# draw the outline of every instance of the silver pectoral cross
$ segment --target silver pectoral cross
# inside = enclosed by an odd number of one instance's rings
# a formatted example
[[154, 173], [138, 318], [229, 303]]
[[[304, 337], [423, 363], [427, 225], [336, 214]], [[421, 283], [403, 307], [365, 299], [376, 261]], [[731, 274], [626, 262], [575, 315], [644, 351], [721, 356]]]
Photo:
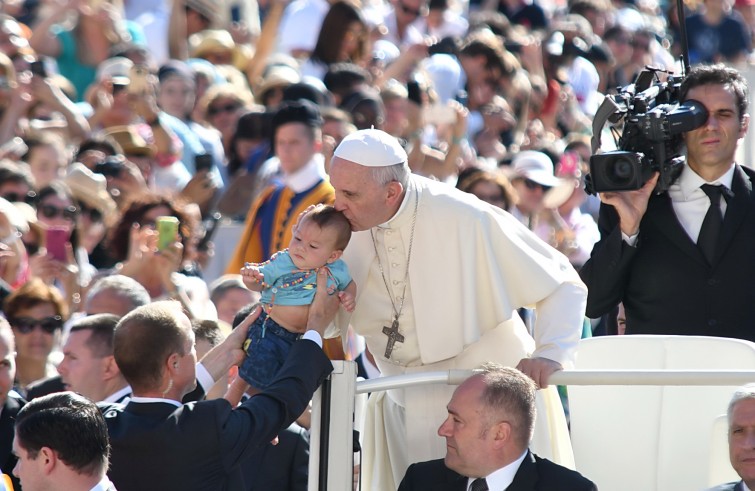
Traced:
[[383, 326], [382, 332], [388, 336], [388, 340], [384, 356], [386, 359], [390, 359], [390, 357], [396, 342], [404, 343], [404, 336], [399, 333], [399, 327], [398, 318], [394, 318], [394, 319], [390, 328], [387, 326]]

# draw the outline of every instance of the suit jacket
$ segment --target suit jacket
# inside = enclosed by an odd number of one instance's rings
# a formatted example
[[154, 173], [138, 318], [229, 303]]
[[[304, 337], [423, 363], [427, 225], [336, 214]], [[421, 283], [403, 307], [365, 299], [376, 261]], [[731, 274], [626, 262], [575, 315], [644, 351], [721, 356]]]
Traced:
[[332, 365], [319, 347], [311, 341], [301, 340], [294, 344], [285, 364], [267, 390], [251, 398], [235, 409], [225, 400], [202, 401], [177, 407], [169, 403], [137, 403], [132, 400], [127, 405], [105, 404], [101, 406], [108, 426], [112, 447], [109, 477], [119, 491], [138, 491], [148, 489], [215, 490], [243, 490], [243, 480], [240, 468], [261, 446], [266, 445], [284, 428], [288, 427], [304, 410], [317, 387], [332, 370]]
[[244, 491], [265, 491], [269, 490], [284, 491], [307, 491], [308, 481], [309, 447], [309, 433], [303, 428], [294, 423], [289, 427], [278, 433], [279, 441], [277, 445], [265, 445], [241, 465], [245, 483]]
[[687, 234], [677, 219], [668, 193], [652, 196], [640, 225], [636, 247], [630, 247], [622, 240], [617, 213], [612, 206], [601, 205], [599, 224], [602, 239], [594, 246], [591, 257], [579, 274], [588, 287], [587, 315], [594, 319], [607, 313], [620, 302], [624, 303], [627, 318], [626, 333], [635, 334], [699, 335], [729, 337], [755, 341], [755, 289], [751, 287], [755, 273], [755, 256], [752, 252], [755, 241], [755, 195], [752, 184], [755, 171], [736, 165], [732, 185], [733, 198], [729, 200], [713, 264], [709, 264], [698, 247]]
[[50, 394], [65, 391], [66, 389], [63, 383], [60, 375], [58, 375], [33, 382], [27, 388], [26, 397], [28, 401]]
[[720, 485], [709, 489], [708, 491], [741, 491], [744, 489], [743, 484], [743, 480], [738, 482], [732, 482], [725, 484]]
[[[512, 482], [504, 491], [597, 491], [596, 485], [577, 472], [566, 468], [547, 460], [543, 459], [528, 451]], [[397, 491], [467, 491], [468, 478], [448, 469], [445, 465], [443, 459], [430, 461], [411, 465]]]
[[14, 437], [14, 433], [15, 417], [20, 410], [27, 402], [19, 397], [8, 395], [6, 400], [2, 407], [2, 411], [0, 414], [0, 471], [4, 474], [9, 475], [15, 489], [20, 489], [20, 484], [18, 480], [12, 473], [17, 461], [16, 457], [12, 453], [12, 444]]

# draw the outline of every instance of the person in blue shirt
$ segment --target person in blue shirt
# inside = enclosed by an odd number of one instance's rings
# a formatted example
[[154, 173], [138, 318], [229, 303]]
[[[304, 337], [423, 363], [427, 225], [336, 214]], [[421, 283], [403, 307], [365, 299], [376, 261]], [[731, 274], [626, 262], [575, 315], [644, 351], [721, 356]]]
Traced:
[[346, 265], [340, 258], [351, 237], [351, 227], [345, 216], [331, 206], [321, 204], [312, 207], [303, 214], [296, 225], [288, 248], [275, 254], [265, 263], [248, 263], [240, 270], [244, 283], [249, 289], [261, 292], [263, 311], [251, 328], [244, 347], [247, 356], [239, 371], [240, 377], [251, 386], [250, 394], [265, 389], [283, 364], [292, 344], [305, 332], [309, 308], [315, 296], [317, 271], [325, 266], [328, 270], [328, 293], [338, 295], [343, 308], [349, 312], [353, 311], [355, 304], [356, 286], [349, 273]]

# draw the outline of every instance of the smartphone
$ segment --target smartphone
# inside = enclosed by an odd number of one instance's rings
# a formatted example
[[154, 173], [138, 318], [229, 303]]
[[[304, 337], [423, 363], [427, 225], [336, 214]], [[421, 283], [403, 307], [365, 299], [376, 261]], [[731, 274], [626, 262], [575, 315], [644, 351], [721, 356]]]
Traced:
[[149, 87], [149, 71], [147, 67], [143, 65], [135, 65], [130, 68], [129, 77], [130, 82], [128, 88], [129, 93], [136, 94], [142, 94], [146, 93]]
[[40, 60], [37, 60], [30, 63], [30, 70], [33, 75], [42, 78], [47, 78], [47, 73], [44, 61]]
[[414, 80], [407, 81], [408, 100], [409, 100], [419, 105], [422, 105], [422, 98], [420, 86], [418, 81]]
[[51, 227], [46, 230], [45, 242], [45, 246], [48, 256], [50, 256], [54, 259], [66, 263], [67, 259], [66, 245], [70, 240], [71, 229], [60, 227]]
[[157, 246], [158, 250], [164, 250], [168, 248], [176, 241], [176, 237], [178, 232], [179, 222], [178, 218], [171, 216], [161, 216], [157, 218], [155, 223], [158, 234], [158, 244]]
[[222, 217], [221, 213], [215, 211], [206, 221], [205, 230], [205, 234], [200, 240], [197, 245], [197, 250], [201, 252], [205, 252], [208, 250], [209, 244], [212, 240], [218, 227], [220, 220]]
[[213, 167], [214, 163], [213, 156], [209, 154], [196, 154], [195, 157], [195, 172], [198, 173], [201, 171], [210, 171]]
[[114, 156], [109, 156], [104, 161], [96, 163], [94, 167], [93, 171], [106, 177], [110, 177], [117, 178], [125, 167], [125, 165], [121, 157]]

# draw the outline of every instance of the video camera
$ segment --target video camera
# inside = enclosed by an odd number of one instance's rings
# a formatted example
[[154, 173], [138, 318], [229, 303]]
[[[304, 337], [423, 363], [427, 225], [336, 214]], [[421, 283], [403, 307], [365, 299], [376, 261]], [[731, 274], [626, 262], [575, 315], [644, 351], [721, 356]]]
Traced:
[[[685, 162], [683, 133], [699, 128], [707, 121], [708, 113], [703, 104], [694, 100], [679, 102], [681, 83], [684, 77], [647, 66], [638, 76], [634, 83], [622, 88], [618, 94], [607, 96], [596, 113], [593, 123], [592, 152], [589, 165], [590, 172], [586, 179], [585, 189], [589, 193], [638, 190], [656, 173], [660, 174], [654, 191], [658, 193], [666, 191], [680, 173]], [[600, 147], [600, 137], [606, 122], [611, 122], [613, 135], [618, 135], [617, 150], [596, 154]], [[666, 80], [661, 82], [660, 73], [668, 74]]]

